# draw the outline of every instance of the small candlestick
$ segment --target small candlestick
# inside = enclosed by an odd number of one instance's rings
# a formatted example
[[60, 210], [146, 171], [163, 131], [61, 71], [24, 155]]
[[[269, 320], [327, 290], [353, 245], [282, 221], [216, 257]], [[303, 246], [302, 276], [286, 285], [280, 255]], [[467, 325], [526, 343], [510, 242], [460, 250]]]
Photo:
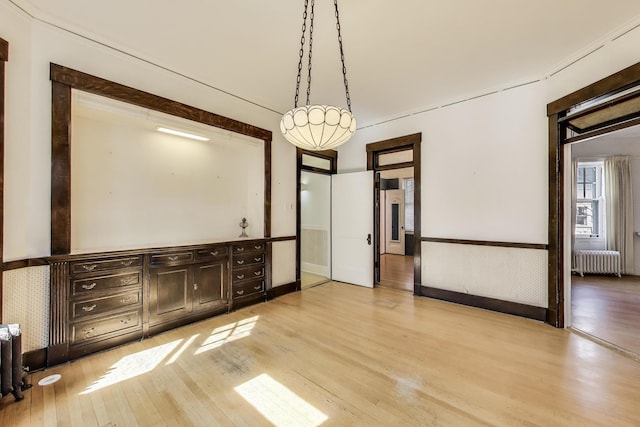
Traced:
[[242, 218], [242, 220], [240, 224], [239, 224], [242, 229], [242, 232], [240, 236], [238, 237], [248, 237], [247, 233], [246, 235], [246, 230], [245, 230], [248, 226], [249, 225], [245, 218]]

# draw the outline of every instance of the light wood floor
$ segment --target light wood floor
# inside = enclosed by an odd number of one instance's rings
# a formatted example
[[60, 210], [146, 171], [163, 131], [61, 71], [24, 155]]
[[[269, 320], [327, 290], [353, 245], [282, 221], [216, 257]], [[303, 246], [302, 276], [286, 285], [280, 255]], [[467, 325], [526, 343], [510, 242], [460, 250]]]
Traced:
[[332, 282], [215, 318], [33, 375], [32, 382], [52, 373], [62, 373], [61, 381], [46, 387], [35, 386], [19, 404], [6, 397], [0, 403], [0, 423], [4, 426], [162, 426], [166, 425], [223, 426], [305, 426], [309, 425], [346, 426], [473, 426], [477, 425], [528, 426], [637, 426], [640, 421], [640, 364], [571, 332], [526, 319], [418, 297], [405, 292], [382, 288], [371, 289]]
[[612, 276], [572, 276], [572, 327], [634, 353], [640, 356], [640, 277], [634, 276], [624, 276], [620, 278]]
[[380, 258], [380, 281], [379, 285], [385, 287], [413, 292], [414, 290], [414, 272], [413, 257], [411, 256], [396, 255], [392, 254], [383, 254]]
[[320, 275], [303, 271], [301, 271], [301, 289], [307, 289], [314, 286], [330, 281], [330, 279], [325, 276]]

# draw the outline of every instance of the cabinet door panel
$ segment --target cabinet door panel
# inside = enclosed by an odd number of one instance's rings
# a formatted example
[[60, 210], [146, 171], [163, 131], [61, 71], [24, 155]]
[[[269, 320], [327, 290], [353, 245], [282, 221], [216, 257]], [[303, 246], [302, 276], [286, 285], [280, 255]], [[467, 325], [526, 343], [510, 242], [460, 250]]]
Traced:
[[192, 311], [192, 306], [193, 282], [191, 278], [190, 269], [186, 267], [178, 267], [151, 269], [150, 280], [150, 323], [156, 323], [176, 319]]
[[226, 304], [228, 299], [227, 292], [227, 264], [225, 260], [195, 266], [195, 279], [194, 310], [200, 310], [221, 305]]

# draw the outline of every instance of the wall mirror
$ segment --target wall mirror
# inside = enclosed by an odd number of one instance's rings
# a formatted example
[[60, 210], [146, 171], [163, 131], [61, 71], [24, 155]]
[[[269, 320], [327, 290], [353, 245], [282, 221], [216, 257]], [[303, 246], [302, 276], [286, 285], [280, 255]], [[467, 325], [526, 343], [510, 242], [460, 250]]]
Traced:
[[217, 240], [232, 240], [238, 237], [240, 218], [248, 218], [248, 236], [262, 238], [264, 234], [264, 166], [262, 140], [254, 138], [74, 89], [72, 93], [71, 144], [71, 253], [78, 253], [205, 243]]
[[[58, 65], [51, 63], [52, 98], [51, 255], [127, 249], [195, 244], [221, 240], [236, 240], [240, 232], [239, 221], [247, 217], [249, 237], [270, 237], [271, 181], [271, 132], [260, 128]], [[198, 140], [159, 132], [158, 127], [202, 137]]]

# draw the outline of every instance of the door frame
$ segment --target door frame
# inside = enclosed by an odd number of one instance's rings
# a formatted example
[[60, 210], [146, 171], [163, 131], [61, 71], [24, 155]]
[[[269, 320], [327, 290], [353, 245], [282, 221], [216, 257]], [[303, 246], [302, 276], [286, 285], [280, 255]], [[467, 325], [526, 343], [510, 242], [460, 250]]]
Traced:
[[[376, 176], [379, 171], [410, 167], [414, 167], [414, 288], [414, 295], [421, 296], [421, 152], [422, 132], [366, 144], [367, 164], [367, 170], [372, 170]], [[374, 280], [379, 277], [380, 261], [380, 240], [379, 231], [380, 227], [379, 208], [375, 202], [373, 208], [374, 222]], [[413, 161], [386, 165], [379, 165], [379, 155], [412, 150], [413, 156]], [[374, 185], [374, 200], [379, 202], [379, 188]], [[373, 182], [379, 182], [377, 178]]]
[[[300, 195], [301, 191], [301, 173], [304, 171], [327, 175], [333, 175], [337, 174], [337, 165], [338, 155], [337, 151], [333, 150], [314, 151], [306, 150], [297, 147], [296, 150], [296, 236], [296, 291], [301, 290], [301, 199]], [[306, 155], [329, 161], [329, 169], [324, 169], [303, 164], [303, 155]]]
[[[592, 127], [577, 136], [568, 132], [572, 127], [567, 117], [572, 108], [588, 101], [595, 101], [612, 96], [632, 87], [640, 85], [640, 63], [637, 63], [548, 104], [547, 108], [549, 139], [549, 206], [548, 229], [549, 248], [548, 257], [548, 298], [547, 323], [559, 328], [565, 327], [565, 252], [565, 230], [564, 226], [565, 214], [564, 210], [565, 198], [564, 187], [566, 179], [570, 179], [570, 170], [565, 173], [564, 164], [565, 158], [564, 153], [565, 145], [640, 124], [640, 112], [620, 117]], [[608, 100], [597, 106], [584, 110], [604, 109], [615, 112], [621, 100], [629, 100], [622, 97], [617, 100]]]

